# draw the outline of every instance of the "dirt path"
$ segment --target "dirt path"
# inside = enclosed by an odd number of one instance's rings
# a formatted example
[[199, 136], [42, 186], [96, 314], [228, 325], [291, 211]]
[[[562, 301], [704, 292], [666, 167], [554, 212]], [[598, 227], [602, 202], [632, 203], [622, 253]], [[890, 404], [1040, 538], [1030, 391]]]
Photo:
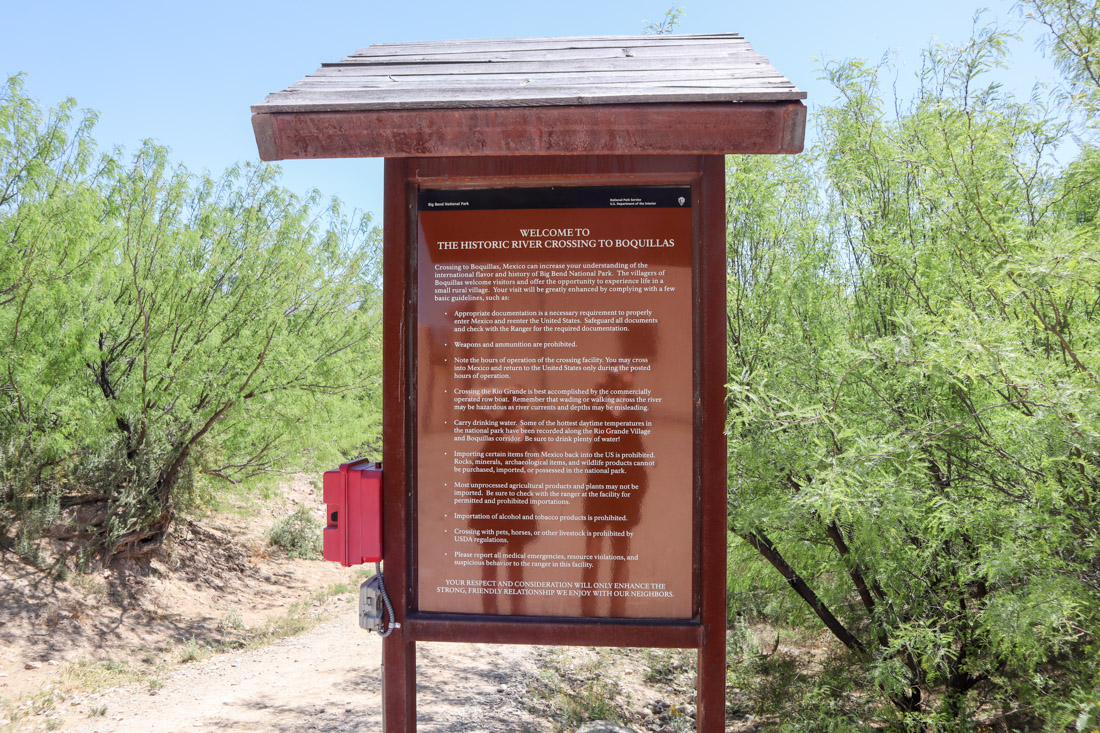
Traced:
[[[267, 501], [248, 494], [202, 522], [181, 520], [165, 552], [147, 567], [108, 567], [60, 578], [0, 553], [0, 733], [33, 733], [57, 730], [85, 733], [166, 733], [180, 731], [381, 731], [381, 639], [357, 628], [356, 591], [363, 574], [317, 560], [291, 559], [268, 546], [266, 532], [275, 522], [303, 506], [324, 517], [318, 482], [298, 475]], [[550, 733], [552, 722], [612, 717], [609, 706], [631, 719], [636, 731], [675, 733], [692, 729], [684, 715], [694, 701], [694, 672], [689, 660], [662, 652], [631, 654], [510, 645], [417, 644], [418, 732]], [[303, 627], [313, 630], [262, 647], [213, 655], [189, 663], [181, 660], [265, 641]], [[643, 679], [652, 664], [657, 682]], [[124, 680], [138, 680], [123, 687], [111, 687]]]
[[[283, 639], [263, 649], [225, 654], [177, 667], [161, 688], [151, 692], [146, 685], [116, 688], [87, 701], [85, 715], [106, 708], [104, 714], [73, 721], [63, 729], [81, 733], [174, 733], [182, 731], [381, 731], [381, 642], [378, 636], [358, 629], [353, 611], [325, 623], [304, 635]], [[467, 731], [509, 731], [542, 732], [550, 729], [524, 710], [522, 702], [526, 681], [536, 674], [534, 658], [525, 647], [421, 643], [418, 647], [418, 674], [419, 732], [432, 733]]]
[[[173, 731], [381, 731], [381, 639], [358, 628], [355, 593], [362, 576], [327, 562], [289, 559], [267, 545], [266, 531], [301, 505], [323, 517], [318, 482], [297, 475], [270, 501], [244, 496], [226, 512], [199, 522], [180, 521], [165, 555], [146, 568], [113, 567], [60, 580], [0, 552], [0, 732], [13, 733], [45, 730], [162, 733]], [[526, 711], [523, 698], [539, 664], [532, 648], [451, 644], [418, 644], [419, 731], [549, 731], [549, 727]], [[199, 661], [179, 663], [191, 651], [198, 655], [255, 642], [286, 617], [307, 622], [328, 618], [305, 634], [283, 638], [266, 647], [206, 656]], [[105, 685], [95, 680], [82, 687], [82, 674], [100, 675], [112, 668], [122, 669], [121, 677], [141, 680], [124, 687], [88, 692]]]

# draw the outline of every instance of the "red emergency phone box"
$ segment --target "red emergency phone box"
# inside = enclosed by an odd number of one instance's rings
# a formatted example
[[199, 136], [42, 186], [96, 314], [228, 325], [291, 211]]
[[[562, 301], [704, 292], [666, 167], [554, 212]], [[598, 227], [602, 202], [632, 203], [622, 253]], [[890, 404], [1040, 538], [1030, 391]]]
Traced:
[[337, 470], [325, 472], [323, 476], [323, 500], [327, 506], [327, 524], [323, 533], [323, 556], [325, 560], [338, 562], [345, 567], [366, 563], [382, 561], [382, 465], [364, 459], [343, 464]]

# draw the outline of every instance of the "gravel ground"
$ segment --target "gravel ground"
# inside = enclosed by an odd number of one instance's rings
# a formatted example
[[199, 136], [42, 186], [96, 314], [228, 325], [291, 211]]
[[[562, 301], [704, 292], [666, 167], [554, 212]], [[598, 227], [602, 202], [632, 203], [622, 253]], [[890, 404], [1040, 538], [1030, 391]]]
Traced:
[[[147, 685], [122, 687], [83, 700], [84, 718], [70, 722], [64, 729], [80, 733], [169, 733], [198, 730], [265, 731], [381, 731], [381, 639], [358, 628], [354, 613], [346, 613], [300, 636], [284, 639], [265, 648], [221, 655], [177, 667], [160, 688], [151, 691]], [[536, 674], [535, 659], [528, 647], [455, 644], [418, 644], [418, 732], [429, 733], [472, 731], [543, 733], [550, 727], [532, 717], [522, 706], [526, 681]]]

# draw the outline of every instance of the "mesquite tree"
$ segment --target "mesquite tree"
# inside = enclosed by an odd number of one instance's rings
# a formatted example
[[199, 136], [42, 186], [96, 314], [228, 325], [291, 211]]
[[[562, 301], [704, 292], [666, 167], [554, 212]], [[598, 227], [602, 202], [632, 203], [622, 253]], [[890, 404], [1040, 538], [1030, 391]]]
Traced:
[[79, 541], [80, 547], [139, 557], [161, 544], [180, 500], [191, 494], [196, 477], [231, 481], [301, 463], [303, 449], [328, 458], [372, 440], [371, 401], [378, 387], [376, 235], [365, 218], [350, 220], [335, 205], [324, 211], [278, 187], [272, 167], [236, 167], [216, 179], [171, 166], [164, 150], [148, 142], [127, 162], [93, 153], [89, 118], [74, 120], [71, 102], [44, 116], [14, 78], [0, 99], [0, 247], [0, 348], [4, 369], [0, 402], [0, 544], [30, 553], [38, 536]]
[[810, 612], [807, 622], [822, 626], [844, 645], [893, 712], [886, 717], [910, 729], [968, 730], [978, 721], [995, 719], [1010, 729], [1065, 726], [1096, 698], [1100, 623], [1100, 236], [1100, 167], [1089, 146], [1065, 169], [1052, 154], [1069, 129], [1040, 106], [1017, 102], [985, 78], [1004, 58], [1006, 37], [986, 28], [964, 47], [928, 51], [915, 100], [899, 112], [888, 112], [879, 96], [878, 69], [852, 61], [827, 68], [841, 101], [818, 116], [821, 143], [803, 160], [735, 159], [730, 166], [730, 522], [744, 543], [734, 546], [735, 566], [780, 579]]

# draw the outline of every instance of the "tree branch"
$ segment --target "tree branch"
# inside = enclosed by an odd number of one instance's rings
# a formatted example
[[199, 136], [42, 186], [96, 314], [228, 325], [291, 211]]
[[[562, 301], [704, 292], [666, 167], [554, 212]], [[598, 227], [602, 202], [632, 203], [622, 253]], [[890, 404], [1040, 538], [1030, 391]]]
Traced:
[[742, 537], [780, 572], [792, 588], [811, 608], [819, 618], [841, 643], [861, 656], [867, 656], [867, 650], [864, 644], [843, 626], [805, 581], [786, 561], [768, 537], [758, 530], [757, 532], [739, 533]]

